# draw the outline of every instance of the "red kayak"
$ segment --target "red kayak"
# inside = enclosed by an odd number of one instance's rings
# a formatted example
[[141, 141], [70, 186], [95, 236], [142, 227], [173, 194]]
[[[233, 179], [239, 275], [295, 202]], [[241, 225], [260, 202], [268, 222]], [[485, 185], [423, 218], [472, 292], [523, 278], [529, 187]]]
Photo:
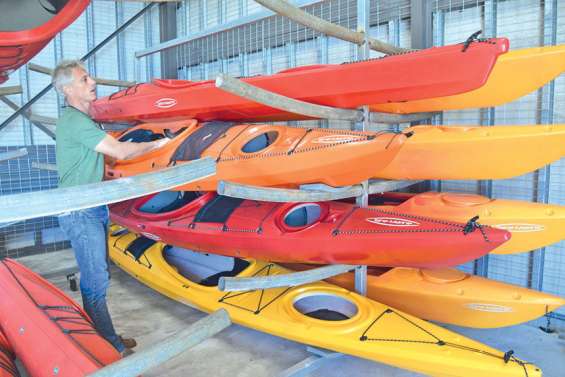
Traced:
[[472, 220], [464, 224], [381, 210], [377, 207], [363, 208], [345, 202], [295, 203], [280, 203], [251, 201], [221, 196], [211, 192], [201, 196], [193, 192], [165, 192], [115, 204], [110, 207], [112, 221], [154, 240], [161, 240], [169, 244], [198, 251], [238, 257], [247, 257], [278, 262], [292, 262], [362, 264], [381, 266], [427, 267], [431, 268], [457, 265], [480, 257], [509, 239], [509, 232], [480, 225]]
[[18, 1], [5, 1], [0, 4], [0, 84], [8, 80], [8, 74], [25, 64], [47, 45], [54, 36], [74, 21], [84, 10], [91, 0], [20, 0]]
[[15, 360], [15, 356], [11, 347], [1, 329], [0, 330], [0, 377], [19, 377], [20, 375], [16, 367], [14, 360]]
[[[312, 103], [342, 108], [355, 108], [359, 106], [412, 100], [457, 94], [473, 90], [485, 84], [498, 56], [508, 51], [509, 43], [505, 37], [472, 42], [468, 45], [461, 44], [432, 48], [404, 54], [352, 63], [317, 65], [289, 69], [270, 76], [258, 76], [242, 79], [247, 83], [285, 96]], [[155, 80], [151, 83], [139, 84], [95, 101], [91, 109], [91, 114], [97, 121], [112, 122], [128, 122], [154, 120], [174, 120], [182, 118], [193, 118], [203, 121], [217, 120], [238, 121], [269, 121], [303, 119], [307, 117], [276, 109], [233, 95], [215, 87], [214, 81]]]
[[93, 324], [81, 307], [56, 287], [24, 266], [10, 259], [5, 259], [0, 262], [0, 325], [18, 357], [22, 362], [31, 376], [66, 376], [73, 377], [86, 375], [121, 358], [120, 354], [94, 330]]

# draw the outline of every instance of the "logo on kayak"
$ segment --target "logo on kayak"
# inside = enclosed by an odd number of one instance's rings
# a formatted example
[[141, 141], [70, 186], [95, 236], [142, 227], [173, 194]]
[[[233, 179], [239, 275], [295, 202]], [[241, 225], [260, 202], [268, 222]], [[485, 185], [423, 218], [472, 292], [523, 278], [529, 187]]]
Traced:
[[513, 232], [517, 233], [524, 232], [537, 232], [545, 230], [545, 226], [537, 224], [519, 223], [509, 223], [507, 224], [497, 224], [492, 227], [496, 228]]
[[176, 105], [177, 103], [177, 101], [173, 98], [161, 98], [155, 102], [155, 105], [157, 108], [166, 109], [170, 108]]
[[379, 225], [395, 227], [412, 227], [419, 226], [420, 223], [410, 220], [400, 218], [386, 217], [375, 217], [373, 218], [367, 218], [366, 221]]
[[141, 232], [141, 236], [142, 235], [152, 240], [156, 241], [160, 241], [160, 237], [156, 235], [149, 233], [145, 232]]
[[463, 305], [467, 308], [472, 310], [485, 312], [500, 313], [504, 313], [511, 312], [514, 310], [510, 307], [499, 305], [484, 303], [470, 303]]
[[324, 136], [313, 139], [311, 142], [315, 144], [327, 144], [346, 143], [360, 141], [365, 140], [362, 137], [353, 135], [330, 135], [328, 136]]

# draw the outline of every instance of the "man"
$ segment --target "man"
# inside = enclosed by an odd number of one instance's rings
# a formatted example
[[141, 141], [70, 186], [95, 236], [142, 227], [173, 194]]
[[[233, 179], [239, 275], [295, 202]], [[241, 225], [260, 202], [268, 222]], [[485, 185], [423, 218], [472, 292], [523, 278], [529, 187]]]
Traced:
[[[88, 74], [81, 61], [63, 61], [54, 70], [52, 80], [53, 84], [59, 93], [63, 94], [67, 103], [62, 115], [58, 120], [56, 128], [56, 155], [59, 178], [59, 187], [67, 187], [103, 181], [104, 155], [117, 159], [130, 159], [163, 145], [169, 139], [163, 139], [146, 143], [120, 142], [104, 132], [88, 115], [92, 103], [96, 98], [96, 83]], [[136, 345], [134, 339], [124, 339], [116, 334], [106, 305], [106, 294], [109, 283], [108, 254], [107, 247], [108, 212], [107, 205], [68, 213], [59, 216], [59, 224], [71, 242], [81, 275], [80, 282], [81, 293], [85, 310], [91, 318], [97, 331], [106, 339], [124, 356], [132, 353], [131, 348]]]

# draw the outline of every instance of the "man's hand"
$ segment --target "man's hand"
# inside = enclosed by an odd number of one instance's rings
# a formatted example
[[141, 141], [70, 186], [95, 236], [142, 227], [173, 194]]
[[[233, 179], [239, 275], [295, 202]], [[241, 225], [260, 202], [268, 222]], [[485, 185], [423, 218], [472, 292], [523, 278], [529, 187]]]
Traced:
[[96, 151], [110, 157], [120, 160], [125, 160], [134, 158], [155, 149], [160, 148], [169, 142], [171, 139], [165, 138], [149, 142], [140, 143], [128, 142], [120, 142], [108, 134], [95, 148]]

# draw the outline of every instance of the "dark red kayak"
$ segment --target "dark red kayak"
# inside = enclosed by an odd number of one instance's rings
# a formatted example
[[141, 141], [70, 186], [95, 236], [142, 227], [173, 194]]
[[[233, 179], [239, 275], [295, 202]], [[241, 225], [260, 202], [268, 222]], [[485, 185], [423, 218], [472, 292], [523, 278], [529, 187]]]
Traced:
[[120, 354], [104, 339], [96, 332], [90, 319], [80, 306], [56, 287], [26, 267], [10, 259], [5, 259], [0, 262], [0, 326], [17, 356], [31, 376], [48, 376], [69, 377], [84, 376], [93, 372], [104, 366], [120, 359]]
[[0, 2], [0, 84], [8, 79], [8, 74], [25, 64], [47, 45], [55, 35], [73, 22], [84, 10], [91, 0], [14, 0]]
[[343, 202], [297, 203], [281, 203], [250, 201], [222, 196], [212, 193], [199, 196], [193, 192], [166, 192], [115, 204], [110, 207], [112, 221], [146, 237], [196, 251], [279, 262], [337, 263], [436, 268], [457, 265], [480, 257], [509, 239], [509, 232], [480, 225], [471, 219], [467, 224], [438, 220], [387, 210], [381, 210], [377, 207], [363, 208]]
[[[356, 108], [360, 106], [421, 99], [458, 94], [472, 90], [484, 85], [499, 55], [508, 51], [509, 43], [504, 37], [434, 48], [353, 63], [317, 65], [289, 69], [270, 76], [258, 76], [242, 79], [247, 83], [288, 97], [316, 104], [342, 108]], [[150, 83], [139, 84], [96, 101], [91, 108], [92, 115], [97, 121], [112, 122], [129, 122], [155, 120], [174, 120], [187, 117], [205, 121], [215, 120], [238, 121], [267, 121], [307, 119], [303, 116], [285, 112], [228, 93], [215, 87], [214, 81], [155, 80]]]

